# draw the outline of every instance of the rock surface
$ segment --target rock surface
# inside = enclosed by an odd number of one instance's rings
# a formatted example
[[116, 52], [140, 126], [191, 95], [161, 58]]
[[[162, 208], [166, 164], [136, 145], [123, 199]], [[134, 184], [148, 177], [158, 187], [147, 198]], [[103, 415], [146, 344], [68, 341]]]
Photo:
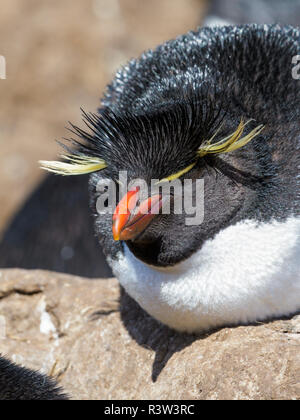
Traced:
[[38, 271], [0, 270], [0, 353], [25, 366], [55, 376], [73, 399], [300, 399], [300, 315], [289, 319], [234, 328], [225, 328], [200, 336], [191, 336], [176, 333], [158, 323], [140, 309], [120, 288], [116, 279], [91, 280], [53, 273]]

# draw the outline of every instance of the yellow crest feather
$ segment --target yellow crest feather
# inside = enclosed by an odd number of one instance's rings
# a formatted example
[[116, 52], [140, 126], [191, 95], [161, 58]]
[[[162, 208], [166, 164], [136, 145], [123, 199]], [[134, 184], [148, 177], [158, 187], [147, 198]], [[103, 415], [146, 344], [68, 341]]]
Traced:
[[196, 161], [184, 169], [163, 179], [156, 183], [156, 185], [159, 184], [166, 182], [168, 182], [179, 178], [184, 174], [188, 172], [195, 166], [197, 162]]
[[244, 146], [248, 143], [254, 138], [259, 135], [264, 128], [264, 126], [260, 125], [254, 129], [247, 135], [241, 138], [242, 135], [247, 124], [253, 120], [249, 120], [245, 124], [242, 118], [236, 131], [223, 139], [216, 143], [212, 143], [212, 141], [215, 137], [218, 131], [215, 134], [212, 138], [203, 144], [200, 148], [197, 153], [199, 157], [203, 157], [207, 154], [214, 154], [227, 153], [238, 149]]
[[[45, 170], [56, 174], [68, 176], [73, 175], [81, 175], [96, 172], [106, 168], [107, 164], [103, 159], [85, 155], [67, 154], [60, 157], [67, 162], [55, 161], [40, 161], [41, 168]], [[214, 154], [227, 153], [238, 149], [244, 146], [261, 133], [264, 128], [264, 125], [259, 125], [244, 137], [242, 135], [247, 124], [253, 120], [249, 120], [245, 124], [242, 118], [236, 130], [236, 131], [218, 142], [214, 143], [213, 142], [221, 127], [217, 130], [215, 134], [198, 149], [197, 154], [198, 157], [202, 157], [208, 154]], [[194, 162], [186, 168], [157, 182], [160, 183], [168, 181], [171, 181], [180, 177], [191, 170], [197, 162]]]
[[[247, 124], [248, 124], [253, 120], [248, 120], [245, 124], [242, 118], [235, 132], [215, 143], [213, 143], [214, 138], [216, 137], [222, 126], [220, 126], [213, 136], [198, 149], [197, 154], [198, 157], [202, 157], [208, 154], [215, 154], [226, 153], [231, 152], [240, 148], [244, 146], [248, 143], [254, 138], [259, 135], [264, 128], [264, 125], [259, 125], [248, 134], [241, 138], [242, 135]], [[179, 178], [183, 175], [191, 170], [195, 166], [196, 162], [195, 162], [190, 165], [184, 169], [161, 180], [157, 184], [173, 180]]]
[[67, 154], [60, 157], [69, 162], [53, 161], [40, 161], [41, 168], [49, 172], [61, 175], [69, 176], [72, 175], [80, 175], [87, 174], [99, 171], [107, 167], [106, 162], [100, 158], [81, 155], [71, 155]]

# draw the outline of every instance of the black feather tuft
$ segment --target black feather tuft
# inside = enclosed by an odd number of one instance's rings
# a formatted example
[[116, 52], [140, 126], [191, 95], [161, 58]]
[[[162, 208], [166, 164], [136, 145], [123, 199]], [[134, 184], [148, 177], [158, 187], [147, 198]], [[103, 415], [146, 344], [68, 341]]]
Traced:
[[55, 380], [37, 372], [21, 367], [0, 356], [0, 400], [68, 400], [67, 396], [57, 384]]

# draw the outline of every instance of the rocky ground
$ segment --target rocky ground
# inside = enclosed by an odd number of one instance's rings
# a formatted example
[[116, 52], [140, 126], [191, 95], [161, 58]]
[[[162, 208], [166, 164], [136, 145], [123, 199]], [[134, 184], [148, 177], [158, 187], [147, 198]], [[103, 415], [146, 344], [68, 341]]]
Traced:
[[139, 308], [137, 304], [121, 291], [115, 278], [95, 281], [77, 277], [39, 271], [1, 270], [0, 275], [0, 333], [1, 351], [17, 362], [55, 376], [72, 398], [83, 399], [252, 399], [258, 400], [273, 399], [300, 399], [300, 315], [289, 319], [234, 328], [225, 328], [200, 336], [177, 334], [155, 321]]

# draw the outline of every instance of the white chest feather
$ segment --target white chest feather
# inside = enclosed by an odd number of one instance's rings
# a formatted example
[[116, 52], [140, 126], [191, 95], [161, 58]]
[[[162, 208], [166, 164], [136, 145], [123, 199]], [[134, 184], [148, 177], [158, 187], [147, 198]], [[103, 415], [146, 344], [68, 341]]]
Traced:
[[136, 258], [125, 245], [125, 253], [116, 261], [111, 261], [112, 269], [126, 291], [150, 314], [155, 318], [175, 329], [182, 331], [195, 332], [222, 325], [243, 323], [296, 312], [300, 307], [300, 218], [291, 218], [283, 223], [276, 222], [258, 225], [250, 220], [230, 227], [222, 231], [213, 239], [206, 242], [202, 248], [188, 259], [174, 267], [161, 269], [147, 265]]

